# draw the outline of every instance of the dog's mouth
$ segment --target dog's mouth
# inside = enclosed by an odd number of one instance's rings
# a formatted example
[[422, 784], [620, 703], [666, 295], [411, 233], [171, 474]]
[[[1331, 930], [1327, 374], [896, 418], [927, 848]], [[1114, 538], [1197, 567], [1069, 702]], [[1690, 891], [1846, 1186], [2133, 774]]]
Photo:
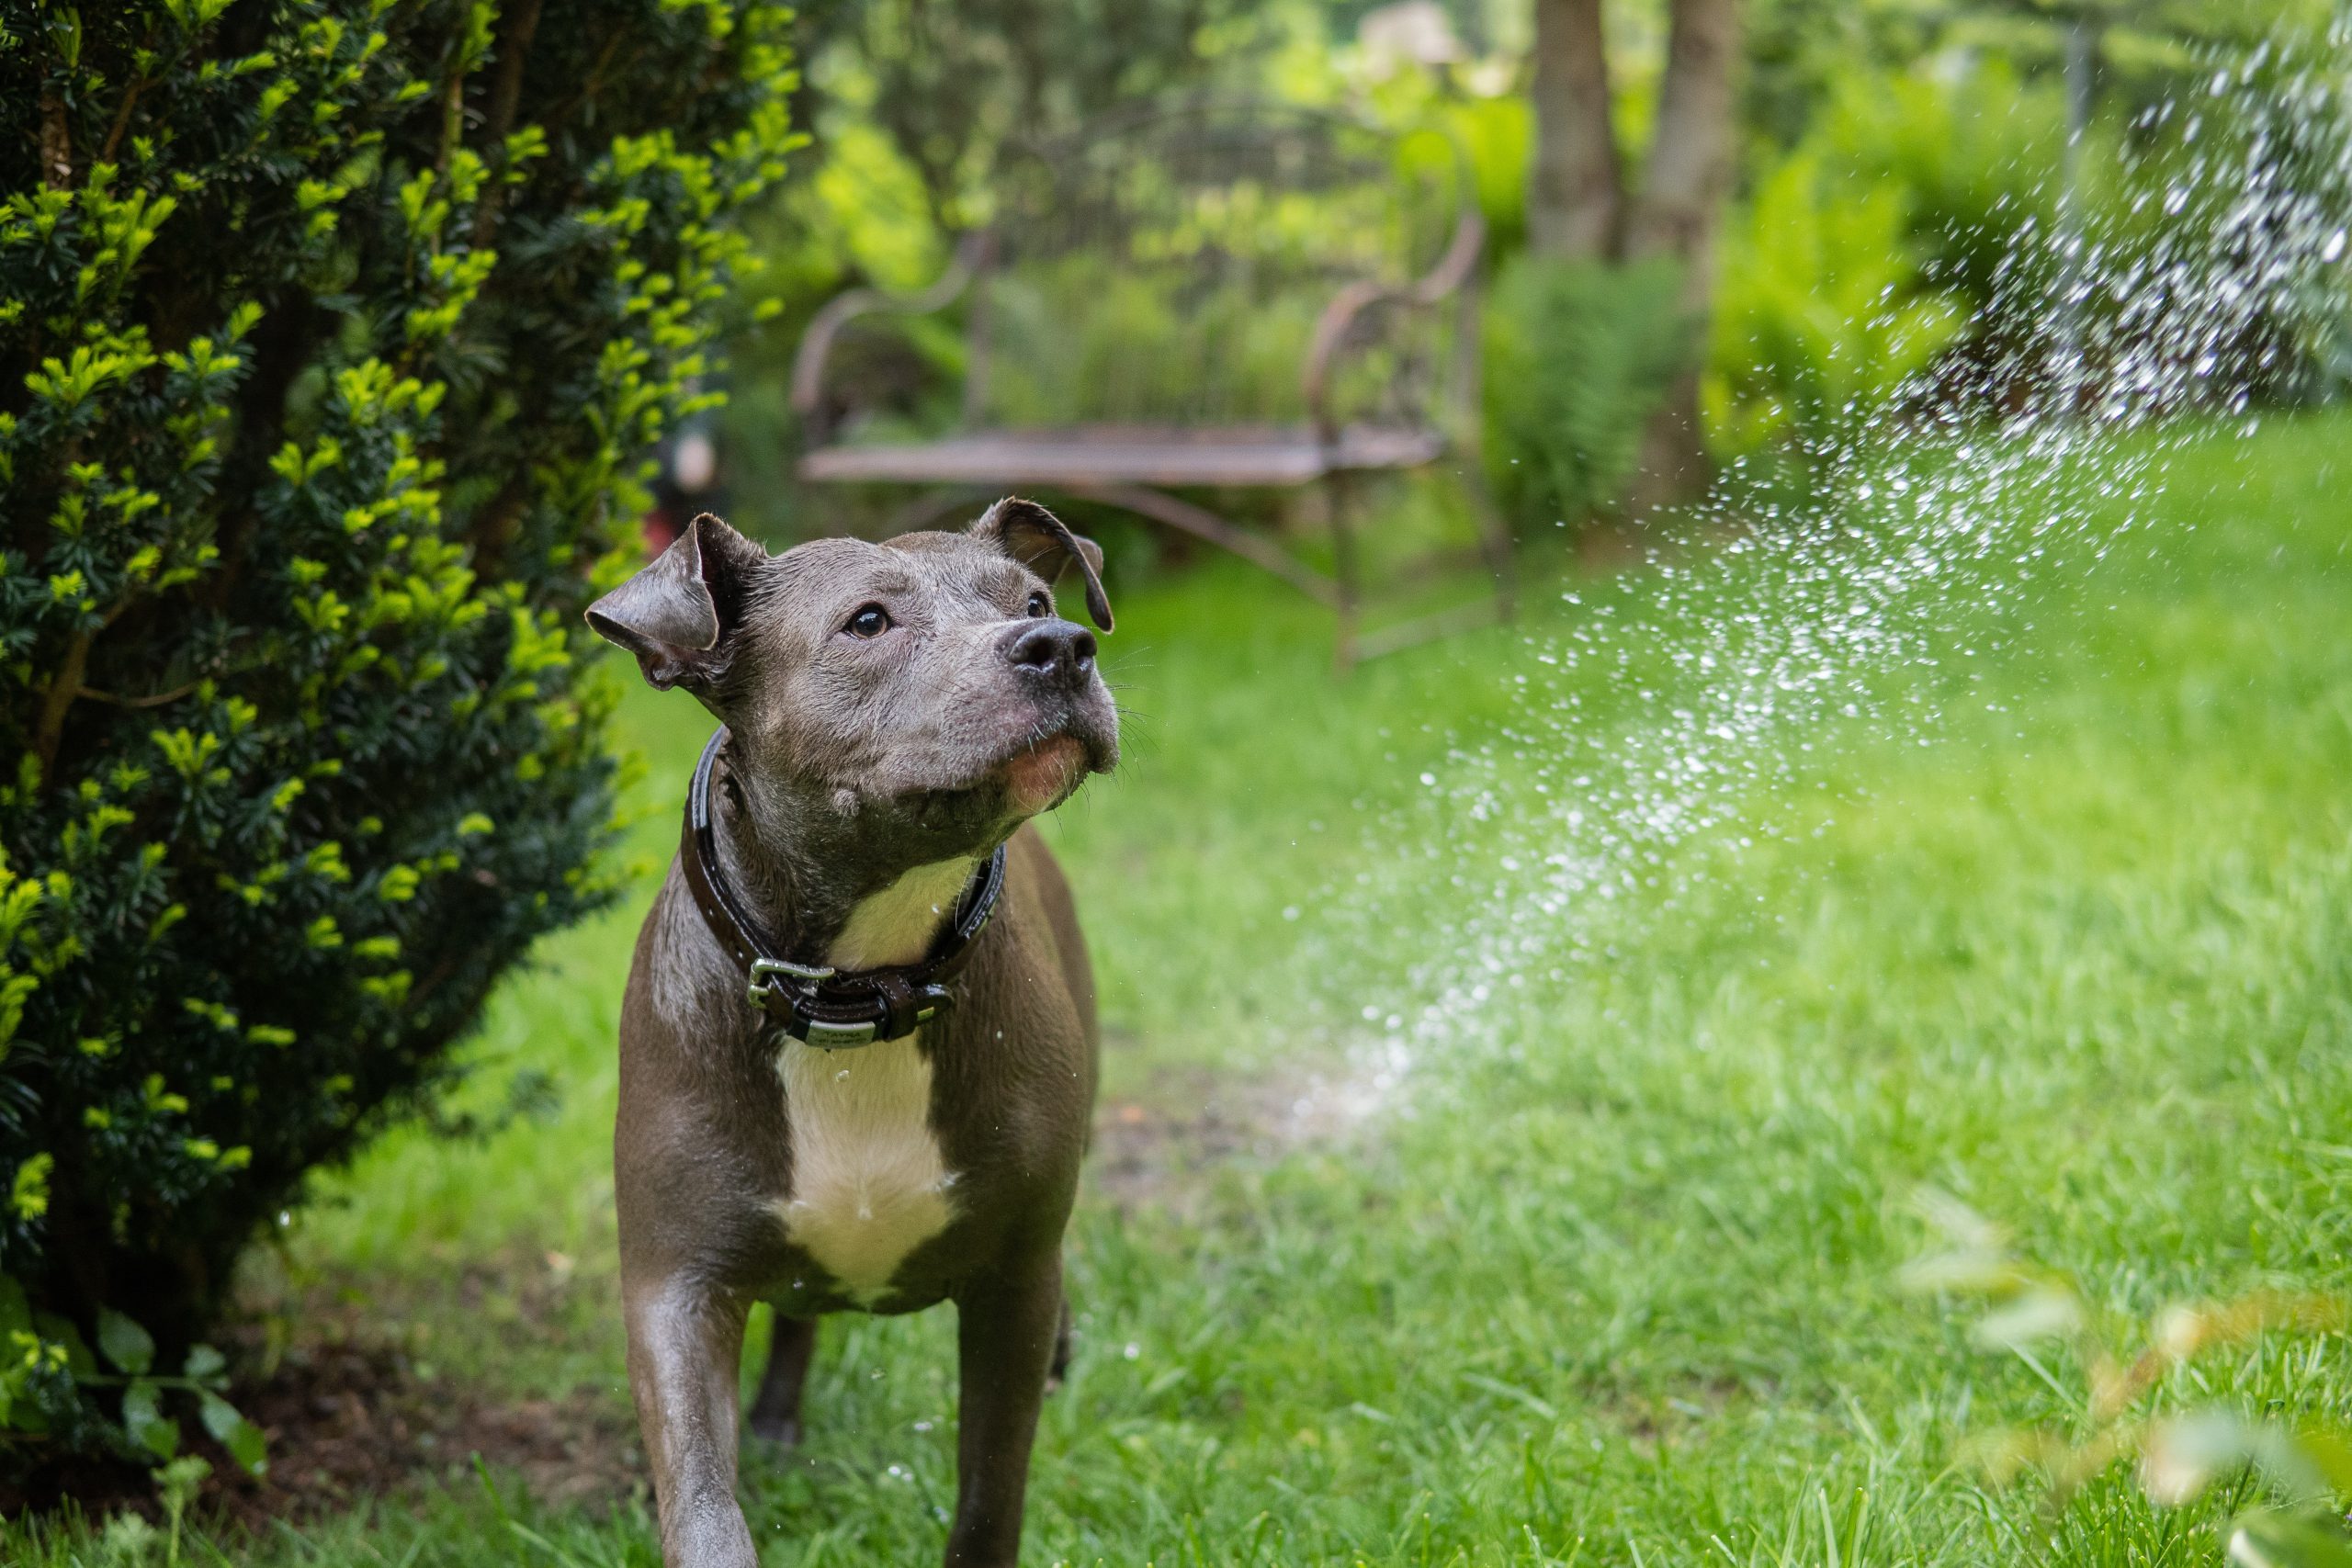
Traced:
[[1027, 818], [1055, 808], [1074, 794], [1091, 773], [1110, 772], [1117, 761], [1116, 730], [1095, 721], [1091, 714], [1081, 712], [1069, 715], [1061, 722], [1010, 739], [1010, 749], [981, 772], [980, 786], [1001, 789], [1002, 805], [1012, 814]]
[[920, 791], [920, 814], [926, 824], [943, 828], [957, 820], [974, 820], [974, 813], [984, 813], [992, 820], [1033, 818], [1069, 799], [1091, 773], [1106, 773], [1120, 762], [1120, 747], [1087, 723], [1046, 733], [1030, 733], [957, 785]]
[[1074, 792], [1092, 768], [1087, 744], [1077, 736], [1065, 733], [1029, 745], [998, 766], [995, 775], [1002, 781], [1010, 807], [1025, 818], [1051, 809]]

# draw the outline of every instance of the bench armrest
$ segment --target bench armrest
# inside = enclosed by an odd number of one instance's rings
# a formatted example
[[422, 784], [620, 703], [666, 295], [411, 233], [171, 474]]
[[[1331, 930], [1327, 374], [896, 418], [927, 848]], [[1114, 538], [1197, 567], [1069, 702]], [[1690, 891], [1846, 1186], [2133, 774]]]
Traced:
[[1332, 374], [1359, 321], [1375, 309], [1390, 306], [1416, 309], [1433, 308], [1457, 293], [1475, 273], [1487, 231], [1482, 215], [1473, 204], [1464, 209], [1445, 253], [1425, 276], [1407, 285], [1386, 285], [1365, 280], [1349, 284], [1334, 296], [1317, 321], [1304, 373], [1305, 400], [1320, 440], [1334, 444], [1339, 438], [1340, 419], [1330, 404]]
[[790, 405], [802, 422], [812, 445], [820, 444], [828, 433], [821, 428], [825, 370], [832, 345], [842, 330], [856, 318], [875, 314], [920, 315], [943, 309], [958, 299], [985, 264], [989, 244], [985, 230], [964, 235], [947, 269], [929, 287], [912, 294], [896, 295], [868, 287], [850, 289], [827, 301], [811, 321], [796, 352], [790, 384]]

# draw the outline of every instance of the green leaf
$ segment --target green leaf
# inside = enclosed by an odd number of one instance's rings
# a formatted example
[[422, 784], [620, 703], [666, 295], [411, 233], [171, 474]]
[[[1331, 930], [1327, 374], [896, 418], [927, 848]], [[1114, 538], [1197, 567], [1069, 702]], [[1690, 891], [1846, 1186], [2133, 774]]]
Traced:
[[61, 7], [47, 14], [43, 19], [52, 45], [69, 68], [78, 66], [83, 37], [83, 25], [77, 9], [68, 7]]
[[5, 1273], [0, 1273], [0, 1343], [6, 1343], [8, 1335], [17, 1331], [29, 1331], [32, 1325], [31, 1313], [24, 1291], [19, 1283]]
[[181, 1435], [176, 1422], [164, 1416], [159, 1409], [159, 1390], [153, 1382], [141, 1379], [130, 1382], [124, 1394], [122, 1411], [123, 1426], [134, 1440], [162, 1459], [168, 1460], [175, 1454]]
[[53, 1314], [36, 1311], [34, 1314], [34, 1330], [42, 1339], [63, 1347], [67, 1355], [67, 1368], [78, 1380], [89, 1377], [98, 1372], [98, 1363], [78, 1329], [71, 1321]]
[[2311, 1490], [2310, 1467], [2280, 1430], [2222, 1409], [2204, 1409], [2161, 1420], [2151, 1426], [2143, 1446], [2141, 1472], [2143, 1488], [2153, 1500], [2165, 1506], [2181, 1506], [2199, 1497], [2216, 1478], [2252, 1463], [2262, 1467], [2300, 1495]]
[[2294, 1433], [2292, 1439], [2293, 1449], [2318, 1476], [2324, 1486], [2338, 1495], [2352, 1495], [2352, 1439], [2341, 1428], [2326, 1424], [2312, 1424]]
[[48, 1434], [51, 1421], [40, 1404], [21, 1398], [20, 1377], [0, 1381], [0, 1387], [5, 1387], [6, 1398], [0, 1398], [0, 1406], [5, 1406], [5, 1414], [0, 1414], [0, 1429], [30, 1434]]
[[109, 1361], [124, 1373], [136, 1377], [147, 1373], [153, 1365], [155, 1348], [151, 1336], [135, 1322], [112, 1309], [101, 1308], [98, 1320], [98, 1347]]
[[199, 1455], [186, 1455], [169, 1461], [153, 1472], [153, 1476], [169, 1518], [177, 1521], [199, 1493], [203, 1481], [212, 1473], [212, 1466]]
[[2081, 1302], [2068, 1290], [2047, 1287], [2035, 1287], [2026, 1290], [1985, 1316], [1974, 1328], [1971, 1337], [1986, 1348], [2018, 1350], [2043, 1340], [2069, 1337], [2079, 1330], [2082, 1321]]
[[9, 1202], [20, 1219], [28, 1221], [41, 1218], [47, 1212], [50, 1200], [50, 1176], [54, 1164], [54, 1156], [47, 1152], [32, 1156], [20, 1165], [14, 1179]]
[[224, 1399], [209, 1392], [201, 1393], [201, 1418], [208, 1432], [227, 1450], [234, 1461], [251, 1475], [259, 1476], [266, 1470], [266, 1439], [261, 1429]]
[[218, 1377], [226, 1370], [226, 1358], [212, 1346], [198, 1343], [189, 1350], [183, 1368], [183, 1376], [202, 1383]]
[[2228, 1540], [2227, 1559], [2233, 1568], [2352, 1568], [2352, 1539], [2335, 1520], [2322, 1514], [2291, 1514], [2275, 1510], [2259, 1510], [2239, 1517]]

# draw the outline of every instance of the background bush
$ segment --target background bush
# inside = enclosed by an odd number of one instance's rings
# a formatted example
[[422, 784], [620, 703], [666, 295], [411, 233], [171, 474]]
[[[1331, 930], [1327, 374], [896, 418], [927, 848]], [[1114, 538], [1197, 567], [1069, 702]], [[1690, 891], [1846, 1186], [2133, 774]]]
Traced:
[[1680, 268], [1664, 261], [1623, 265], [1552, 260], [1523, 252], [1504, 266], [1488, 310], [1485, 372], [1486, 453], [1498, 500], [1521, 536], [1562, 523], [1576, 525], [1620, 508], [1634, 476], [1645, 425], [1684, 363], [1693, 323], [1680, 305]]
[[1907, 190], [1889, 180], [1827, 190], [1815, 154], [1801, 148], [1764, 179], [1747, 209], [1729, 228], [1702, 390], [1713, 446], [1727, 455], [1747, 456], [1777, 447], [1797, 465], [1829, 451], [1838, 434], [1896, 400], [1968, 324], [1963, 309], [1952, 297], [1924, 286], [1905, 232]]
[[[2258, 287], [2231, 304], [2172, 295], [2225, 269], [2256, 279], [2249, 245], [2284, 255], [2315, 253], [2340, 221], [2352, 173], [2341, 167], [2343, 107], [2325, 41], [2281, 18], [2240, 37], [2190, 26], [2101, 28], [2080, 140], [2069, 166], [2069, 107], [2040, 22], [2012, 36], [1953, 27], [1938, 54], [1826, 88], [1810, 124], [1791, 146], [1759, 154], [1726, 232], [1707, 383], [1710, 436], [1724, 456], [1762, 456], [1789, 477], [1836, 445], [1830, 434], [1897, 404], [1971, 417], [2051, 395], [2078, 341], [2081, 400], [2141, 395], [2118, 367], [2148, 365], [2153, 313], [2189, 310], [2228, 324], [2213, 341], [2178, 339], [2183, 360], [2156, 378], [2170, 407], [2278, 403], [2326, 395], [2338, 384], [2351, 291], [2346, 273], [2312, 267], [2316, 291], [2305, 299]], [[2108, 287], [2091, 289], [2069, 310], [2057, 309], [2068, 232], [2078, 233]], [[2259, 166], [2273, 172], [2262, 187], [2217, 173]]]
[[538, 936], [602, 901], [613, 779], [600, 743], [605, 705], [575, 662], [579, 607], [626, 564], [651, 443], [698, 405], [714, 313], [741, 245], [721, 222], [779, 175], [786, 144], [785, 13], [747, 0], [400, 4], [380, 0], [156, 0], [12, 14], [0, 58], [0, 1427], [36, 1437], [0, 1448], [16, 1458], [107, 1443], [169, 1454], [181, 1411], [236, 1436], [215, 1394], [220, 1358], [192, 1342], [219, 1311], [238, 1250], [328, 1162], [435, 1089], [491, 985]]

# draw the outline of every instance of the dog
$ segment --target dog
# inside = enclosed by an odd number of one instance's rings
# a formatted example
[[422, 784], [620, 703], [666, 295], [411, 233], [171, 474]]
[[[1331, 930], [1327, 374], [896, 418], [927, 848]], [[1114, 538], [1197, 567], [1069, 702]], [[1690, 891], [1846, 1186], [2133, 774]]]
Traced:
[[753, 1568], [757, 1556], [737, 1498], [739, 1366], [750, 1305], [773, 1303], [773, 1348], [748, 1419], [753, 1434], [792, 1444], [820, 1314], [842, 1311], [898, 1314], [956, 1303], [960, 1379], [957, 1497], [944, 1557], [953, 1568], [990, 1568], [1017, 1561], [1028, 1461], [1042, 1398], [1069, 1353], [1061, 1247], [1091, 1125], [1098, 1053], [1093, 980], [1069, 886], [1031, 821], [1117, 763], [1118, 722], [1091, 630], [1057, 614], [1054, 583], [1074, 570], [1094, 626], [1112, 630], [1099, 548], [1036, 503], [1008, 497], [963, 531], [806, 542], [776, 557], [707, 513], [655, 560], [587, 609], [590, 627], [634, 654], [652, 686], [688, 690], [721, 722], [690, 789], [680, 851], [640, 930], [622, 1009], [615, 1173], [630, 1385], [654, 1479], [666, 1568]]

